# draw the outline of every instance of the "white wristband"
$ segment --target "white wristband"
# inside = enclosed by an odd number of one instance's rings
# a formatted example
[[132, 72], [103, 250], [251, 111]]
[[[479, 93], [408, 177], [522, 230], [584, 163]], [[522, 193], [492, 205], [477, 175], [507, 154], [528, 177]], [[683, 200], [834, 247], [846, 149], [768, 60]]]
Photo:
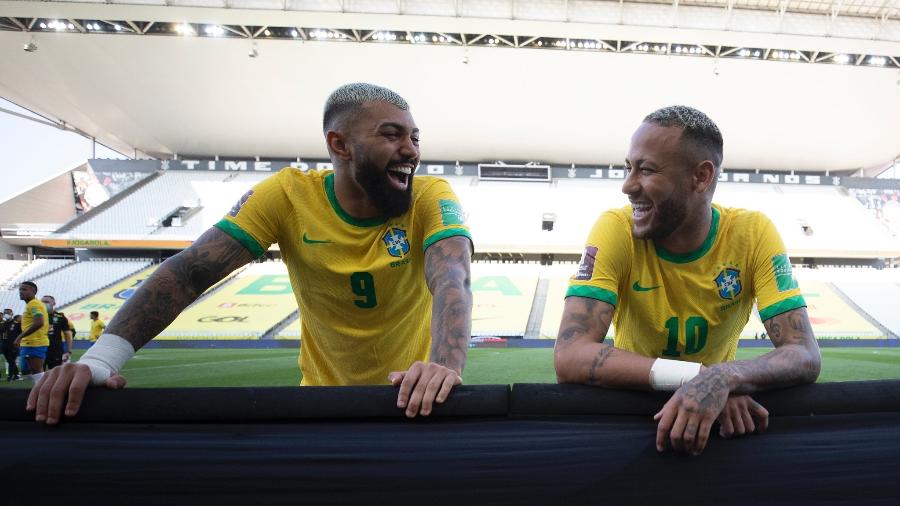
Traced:
[[90, 368], [92, 376], [91, 385], [96, 386], [103, 386], [108, 378], [117, 373], [130, 358], [135, 354], [135, 350], [129, 342], [119, 336], [112, 334], [103, 334], [80, 359], [77, 363], [86, 365]]
[[664, 359], [660, 358], [655, 361], [651, 368], [650, 375], [650, 384], [653, 389], [659, 391], [674, 391], [681, 387], [684, 383], [690, 380], [699, 374], [702, 364], [698, 363], [684, 361]]

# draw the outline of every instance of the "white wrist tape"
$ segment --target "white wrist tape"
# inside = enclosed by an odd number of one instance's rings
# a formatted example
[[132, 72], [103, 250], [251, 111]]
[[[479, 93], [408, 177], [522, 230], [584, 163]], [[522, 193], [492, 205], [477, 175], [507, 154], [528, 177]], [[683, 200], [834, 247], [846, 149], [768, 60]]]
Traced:
[[699, 374], [702, 364], [698, 363], [675, 360], [661, 359], [657, 359], [651, 368], [650, 375], [650, 384], [653, 389], [659, 391], [674, 391], [681, 387], [683, 383], [687, 382]]
[[80, 359], [77, 363], [87, 365], [90, 369], [92, 374], [91, 385], [96, 386], [103, 386], [108, 378], [119, 371], [123, 366], [135, 353], [133, 346], [121, 337], [113, 334], [103, 334]]

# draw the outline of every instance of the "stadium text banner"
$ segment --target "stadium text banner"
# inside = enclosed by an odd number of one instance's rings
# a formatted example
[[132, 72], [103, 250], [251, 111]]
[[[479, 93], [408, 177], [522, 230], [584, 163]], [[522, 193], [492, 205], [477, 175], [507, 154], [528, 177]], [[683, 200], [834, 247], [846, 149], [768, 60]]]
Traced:
[[[326, 170], [334, 168], [329, 160], [318, 159], [300, 160], [278, 159], [226, 160], [181, 159], [177, 160], [107, 160], [103, 162], [114, 162], [120, 170], [130, 170], [133, 163], [135, 170], [147, 170], [152, 164], [156, 170], [247, 172], [274, 173], [286, 167], [292, 167], [302, 171], [313, 170]], [[725, 168], [719, 175], [719, 182], [830, 186], [842, 186], [856, 188], [887, 189], [900, 189], [900, 181], [884, 179], [836, 176], [825, 173], [796, 173], [785, 171], [772, 171], [768, 172]], [[574, 164], [565, 165], [551, 164], [552, 179], [579, 179], [624, 180], [626, 173], [623, 166], [611, 165], [604, 167]], [[441, 176], [478, 176], [478, 162], [438, 161], [423, 161], [417, 170], [417, 174]], [[103, 169], [110, 170], [107, 163]], [[93, 166], [97, 161], [91, 160]]]
[[103, 239], [43, 239], [40, 244], [45, 247], [62, 248], [89, 248], [96, 249], [100, 248], [123, 249], [137, 248], [142, 249], [152, 248], [155, 249], [183, 249], [189, 247], [193, 241], [183, 240], [125, 240]]

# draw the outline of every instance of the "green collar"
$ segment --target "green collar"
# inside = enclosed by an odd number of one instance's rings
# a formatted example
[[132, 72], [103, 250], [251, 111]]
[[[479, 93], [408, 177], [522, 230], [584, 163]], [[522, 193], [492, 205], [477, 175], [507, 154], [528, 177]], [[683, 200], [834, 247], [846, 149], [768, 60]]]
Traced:
[[659, 245], [654, 243], [655, 249], [658, 256], [663, 259], [675, 263], [686, 263], [694, 261], [705, 255], [711, 248], [716, 238], [719, 226], [720, 214], [716, 208], [712, 206], [712, 216], [710, 228], [707, 237], [697, 250], [683, 254], [677, 254], [669, 252]]
[[325, 190], [328, 200], [336, 214], [345, 222], [352, 225], [362, 227], [371, 227], [380, 225], [386, 222], [386, 218], [380, 217], [360, 219], [350, 216], [339, 204], [334, 188], [334, 173], [332, 172], [325, 176], [324, 182]]

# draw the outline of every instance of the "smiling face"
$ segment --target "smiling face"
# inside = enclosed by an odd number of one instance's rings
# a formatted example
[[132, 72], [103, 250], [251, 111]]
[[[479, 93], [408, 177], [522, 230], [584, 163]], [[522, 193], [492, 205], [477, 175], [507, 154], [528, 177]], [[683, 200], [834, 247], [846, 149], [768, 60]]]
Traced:
[[635, 238], [642, 239], [662, 240], [669, 237], [685, 224], [695, 192], [692, 186], [692, 165], [685, 154], [680, 141], [682, 131], [681, 127], [667, 127], [644, 122], [633, 135], [626, 163], [627, 176], [622, 188], [631, 203], [633, 220], [632, 233]]
[[410, 208], [414, 173], [419, 161], [419, 131], [409, 111], [400, 109], [387, 102], [377, 101], [364, 104], [360, 113], [348, 127], [347, 139], [351, 154], [350, 172], [353, 178], [364, 191], [369, 200], [384, 217], [393, 217], [404, 214]]

